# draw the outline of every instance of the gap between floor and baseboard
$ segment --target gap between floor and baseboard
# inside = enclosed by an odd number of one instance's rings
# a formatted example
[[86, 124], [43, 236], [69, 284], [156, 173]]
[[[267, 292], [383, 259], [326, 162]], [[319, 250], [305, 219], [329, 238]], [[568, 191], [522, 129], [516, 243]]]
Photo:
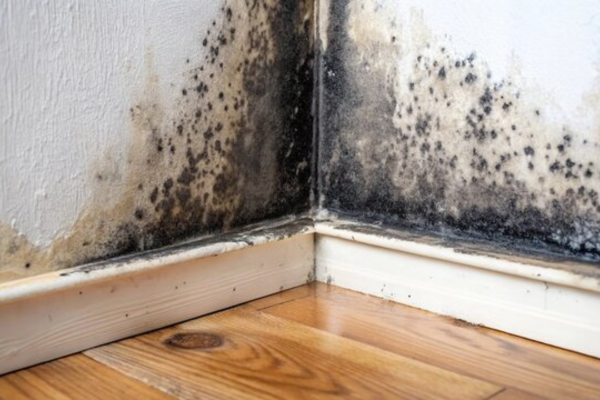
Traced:
[[106, 343], [190, 319], [317, 280], [431, 311], [600, 358], [600, 310], [600, 276], [593, 267], [572, 265], [511, 257], [502, 258], [451, 247], [429, 239], [393, 233], [382, 228], [348, 221], [322, 221], [314, 223], [308, 218], [298, 220], [280, 220], [261, 228], [185, 244], [146, 254], [64, 270], [0, 285], [0, 374], [60, 357]]

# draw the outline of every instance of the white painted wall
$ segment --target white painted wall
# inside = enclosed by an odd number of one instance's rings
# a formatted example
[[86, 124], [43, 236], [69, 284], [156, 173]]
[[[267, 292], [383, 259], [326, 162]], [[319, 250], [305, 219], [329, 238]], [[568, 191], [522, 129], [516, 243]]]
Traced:
[[166, 102], [173, 101], [188, 58], [199, 60], [201, 35], [216, 16], [220, 2], [212, 0], [111, 0], [94, 2], [81, 0], [45, 1], [4, 0], [0, 4], [0, 140], [0, 222], [10, 224], [36, 245], [48, 245], [55, 236], [68, 232], [91, 193], [91, 167], [108, 156], [116, 160], [114, 173], [123, 174], [129, 142], [128, 124], [129, 106], [141, 96], [150, 69], [158, 77], [161, 99]]
[[[118, 161], [115, 165], [122, 170], [126, 165], [124, 158], [129, 140], [127, 126], [128, 109], [143, 89], [147, 70], [151, 61], [160, 83], [162, 98], [169, 102], [176, 93], [185, 58], [201, 58], [197, 44], [204, 27], [208, 27], [218, 10], [219, 2], [211, 0], [116, 1], [92, 2], [81, 0], [53, 2], [6, 0], [0, 3], [0, 81], [3, 85], [0, 94], [0, 221], [12, 225], [36, 245], [48, 245], [54, 237], [68, 231], [90, 195], [90, 166], [109, 155]], [[517, 65], [527, 85], [539, 88], [570, 120], [574, 120], [583, 98], [598, 79], [597, 61], [600, 57], [600, 2], [592, 0], [565, 1], [557, 0], [509, 0], [484, 2], [476, 0], [378, 0], [393, 11], [400, 22], [410, 20], [412, 11], [422, 12], [426, 23], [436, 35], [450, 37], [457, 51], [467, 54], [476, 49], [480, 58], [487, 62], [496, 77], [506, 76]], [[577, 123], [591, 124], [591, 119], [579, 119]]]
[[[365, 6], [385, 7], [386, 13], [391, 12], [400, 24], [409, 24], [421, 12], [425, 23], [438, 38], [449, 38], [455, 51], [465, 56], [476, 50], [478, 57], [488, 63], [494, 78], [499, 79], [510, 76], [521, 78], [518, 86], [538, 90], [548, 98], [548, 107], [554, 104], [553, 114], [559, 120], [566, 118], [574, 124], [589, 128], [594, 121], [588, 110], [580, 110], [583, 98], [588, 94], [597, 94], [600, 80], [600, 2], [596, 0], [506, 0], [492, 1], [470, 0], [378, 0], [374, 1], [365, 1]], [[600, 102], [597, 98], [593, 105], [585, 104], [586, 108], [600, 109]]]

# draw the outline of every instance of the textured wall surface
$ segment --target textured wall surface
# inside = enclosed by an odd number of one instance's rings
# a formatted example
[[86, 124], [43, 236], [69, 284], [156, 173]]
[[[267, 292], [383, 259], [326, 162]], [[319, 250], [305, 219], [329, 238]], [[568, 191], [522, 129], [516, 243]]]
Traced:
[[[482, 240], [513, 249], [532, 249], [597, 262], [600, 258], [600, 81], [597, 68], [600, 57], [600, 2], [522, 1], [483, 2], [476, 0], [319, 0], [318, 5], [318, 43], [313, 43], [313, 0], [256, 0], [110, 1], [99, 3], [71, 0], [57, 3], [9, 0], [0, 4], [0, 118], [0, 281], [159, 247], [277, 217], [306, 213], [314, 193], [320, 210], [433, 235]], [[318, 106], [318, 141], [313, 149], [313, 105]], [[320, 54], [313, 80], [313, 50]]]
[[116, 255], [160, 247], [203, 234], [220, 232], [254, 222], [309, 210], [312, 139], [312, 0], [286, 1], [265, 0], [243, 1], [187, 0], [183, 1], [111, 1], [99, 3], [83, 1], [41, 2], [9, 0], [0, 4], [0, 78], [4, 85], [0, 99], [0, 269], [8, 277], [63, 268]]
[[320, 4], [319, 33], [322, 61], [320, 65], [320, 118], [319, 167], [320, 208], [357, 218], [444, 235], [454, 235], [575, 256], [582, 259], [600, 260], [600, 83], [596, 64], [600, 59], [600, 6], [598, 2], [522, 1], [484, 2], [473, 1], [327, 0]]

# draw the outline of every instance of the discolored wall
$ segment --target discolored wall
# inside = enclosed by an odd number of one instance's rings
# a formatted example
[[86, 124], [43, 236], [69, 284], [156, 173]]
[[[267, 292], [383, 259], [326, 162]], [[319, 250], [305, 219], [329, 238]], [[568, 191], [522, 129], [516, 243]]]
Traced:
[[321, 2], [319, 17], [320, 66], [319, 161], [319, 208], [338, 215], [439, 235], [482, 240], [514, 250], [522, 248], [600, 262], [600, 121], [599, 82], [596, 66], [600, 56], [597, 46], [600, 21], [589, 16], [598, 15], [600, 8], [595, 2], [498, 2], [491, 4], [467, 0], [446, 2], [398, 0], [331, 0]]
[[592, 0], [574, 3], [506, 0], [489, 4], [475, 0], [318, 0], [255, 0], [113, 1], [97, 4], [74, 0], [53, 4], [10, 1], [0, 4], [0, 72], [6, 85], [0, 96], [0, 281], [162, 247], [283, 217], [305, 216], [315, 208], [323, 214], [388, 225], [400, 230], [466, 241], [482, 241], [508, 251], [529, 251], [600, 262], [600, 82], [597, 67], [600, 38], [600, 6]]
[[264, 220], [305, 213], [310, 209], [313, 78], [313, 1], [210, 1], [200, 0], [156, 2], [133, 1], [105, 4], [71, 1], [54, 4], [30, 4], [11, 0], [2, 5], [0, 70], [7, 87], [1, 92], [0, 107], [3, 119], [0, 129], [0, 279], [5, 280], [168, 245], [204, 235], [220, 233]]

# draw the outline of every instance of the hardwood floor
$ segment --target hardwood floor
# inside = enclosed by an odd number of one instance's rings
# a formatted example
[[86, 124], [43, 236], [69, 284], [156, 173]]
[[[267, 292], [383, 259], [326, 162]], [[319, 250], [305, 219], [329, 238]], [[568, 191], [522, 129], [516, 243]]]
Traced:
[[330, 288], [316, 297], [312, 296], [290, 303], [273, 306], [263, 311], [270, 314], [298, 322], [440, 367], [508, 387], [539, 394], [551, 399], [600, 399], [600, 360], [545, 345], [492, 330], [471, 325], [431, 313], [334, 287]]
[[557, 398], [564, 399], [600, 399], [600, 360], [591, 358], [379, 299], [324, 284], [313, 283], [178, 325], [114, 343], [62, 359], [0, 377], [0, 399], [42, 398], [329, 398], [492, 399], [496, 400]]
[[88, 357], [81, 354], [77, 354], [72, 356], [6, 375], [0, 378], [0, 397], [7, 399], [89, 399], [128, 398], [166, 399], [171, 397], [158, 390], [137, 380], [128, 377], [111, 368], [101, 364]]

